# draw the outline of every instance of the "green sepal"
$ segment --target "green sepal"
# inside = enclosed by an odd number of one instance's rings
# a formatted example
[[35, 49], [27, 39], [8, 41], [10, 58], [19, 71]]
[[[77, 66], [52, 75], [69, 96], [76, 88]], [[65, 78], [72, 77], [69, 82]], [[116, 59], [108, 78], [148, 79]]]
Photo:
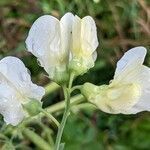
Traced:
[[88, 99], [86, 100], [90, 99], [91, 96], [96, 95], [99, 93], [99, 86], [93, 85], [95, 84], [89, 83], [88, 82], [84, 84], [81, 86], [81, 91], [82, 95], [83, 95]]
[[34, 99], [32, 100], [31, 100], [27, 103], [23, 105], [23, 107], [27, 112], [30, 116], [34, 116], [40, 113], [42, 108], [42, 104], [38, 101]]
[[70, 72], [74, 72], [76, 76], [81, 75], [82, 75], [87, 72], [90, 68], [94, 67], [94, 62], [92, 58], [79, 58], [81, 59], [77, 58], [73, 58], [69, 63], [69, 67], [68, 67]]
[[69, 73], [66, 71], [61, 72], [56, 70], [54, 74], [53, 81], [60, 85], [62, 85], [66, 83], [68, 83], [69, 79]]

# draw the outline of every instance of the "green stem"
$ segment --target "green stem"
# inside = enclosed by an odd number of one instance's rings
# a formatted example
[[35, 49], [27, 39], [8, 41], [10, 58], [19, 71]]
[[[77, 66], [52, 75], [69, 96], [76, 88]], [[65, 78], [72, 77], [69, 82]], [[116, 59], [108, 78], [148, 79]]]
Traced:
[[53, 82], [49, 83], [49, 84], [45, 86], [45, 92], [46, 90], [45, 95], [46, 96], [51, 93], [52, 93], [60, 88], [60, 86], [54, 82]]
[[[61, 112], [65, 107], [65, 102], [64, 100], [62, 101], [57, 103], [50, 106], [45, 109], [46, 112], [52, 114], [52, 113]], [[85, 99], [81, 94], [79, 95], [73, 96], [70, 100], [70, 105], [72, 106], [82, 103], [82, 102], [86, 100]], [[29, 123], [33, 122], [33, 121], [37, 120], [45, 115], [44, 113], [39, 113], [38, 115], [28, 118], [22, 122], [24, 123], [22, 124], [27, 125]]]
[[96, 110], [96, 106], [94, 104], [88, 103], [83, 103], [79, 104], [75, 106], [74, 106], [70, 109], [74, 112], [78, 112], [79, 110], [83, 110], [86, 109], [84, 110], [89, 109], [90, 111], [95, 110]]
[[48, 144], [49, 143], [53, 148], [54, 146], [54, 142], [52, 136], [53, 131], [46, 125], [40, 121], [38, 121], [39, 126], [40, 125], [44, 132], [46, 136]]
[[[46, 108], [46, 111], [50, 113], [54, 113], [59, 111], [59, 112], [63, 110], [65, 107], [65, 101], [64, 100], [62, 101], [57, 103], [50, 106]], [[70, 105], [72, 106], [80, 103], [86, 100], [85, 99], [82, 95], [75, 95], [77, 96], [73, 96], [70, 100]]]
[[45, 110], [43, 109], [41, 109], [41, 113], [42, 111], [48, 118], [54, 122], [57, 127], [59, 127], [60, 124], [59, 123], [55, 118], [56, 117], [54, 117], [49, 113]]
[[55, 148], [55, 150], [59, 150], [59, 148], [61, 141], [62, 136], [65, 125], [70, 112], [70, 97], [71, 89], [74, 77], [74, 74], [72, 74], [71, 73], [68, 87], [67, 89], [65, 85], [63, 88], [65, 99], [66, 105], [65, 109], [61, 123], [60, 127], [59, 127], [56, 139]]
[[77, 85], [77, 86], [72, 87], [71, 92], [73, 92], [75, 90], [80, 90], [81, 89], [81, 85]]
[[41, 149], [44, 150], [52, 150], [51, 146], [46, 142], [38, 135], [32, 131], [26, 128], [23, 130], [23, 134], [28, 138], [37, 146]]

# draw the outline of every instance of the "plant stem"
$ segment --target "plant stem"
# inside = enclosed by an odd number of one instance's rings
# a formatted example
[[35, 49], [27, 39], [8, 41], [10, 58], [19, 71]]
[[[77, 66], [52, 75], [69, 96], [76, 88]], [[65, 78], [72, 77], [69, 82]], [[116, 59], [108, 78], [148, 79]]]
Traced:
[[41, 149], [44, 150], [52, 150], [51, 146], [38, 135], [31, 130], [30, 130], [26, 128], [23, 130], [23, 134], [27, 137], [37, 146]]
[[[65, 101], [64, 100], [62, 101], [57, 103], [50, 106], [46, 108], [46, 111], [50, 113], [54, 113], [59, 111], [59, 112], [63, 110], [65, 107]], [[72, 106], [80, 103], [86, 100], [85, 99], [82, 95], [77, 95], [72, 97], [71, 97], [70, 101], [70, 105]]]
[[57, 127], [59, 127], [60, 124], [59, 123], [55, 118], [56, 117], [54, 117], [49, 113], [45, 110], [43, 109], [41, 109], [41, 113], [42, 111], [48, 118], [54, 122]]
[[81, 86], [79, 85], [72, 87], [71, 92], [75, 90], [80, 90], [81, 88]]
[[38, 121], [38, 123], [41, 127], [46, 135], [47, 141], [54, 149], [54, 142], [52, 136], [53, 131], [46, 125], [40, 121]]
[[71, 73], [68, 87], [67, 89], [65, 85], [63, 88], [65, 99], [66, 105], [62, 120], [60, 126], [58, 130], [57, 137], [56, 136], [55, 150], [59, 150], [59, 148], [63, 132], [66, 122], [70, 112], [70, 97], [71, 89], [74, 77], [74, 74], [72, 74]]
[[45, 96], [49, 95], [48, 94], [52, 93], [60, 88], [60, 86], [54, 82], [53, 82], [49, 83], [49, 84], [45, 86]]
[[[52, 114], [52, 113], [61, 112], [65, 107], [65, 102], [64, 100], [62, 101], [57, 103], [50, 106], [45, 109], [46, 112]], [[72, 106], [82, 103], [82, 102], [86, 100], [85, 99], [81, 94], [79, 95], [73, 96], [70, 100], [70, 105]], [[31, 117], [23, 121], [23, 122], [26, 126], [27, 124], [32, 122], [33, 121], [37, 120], [45, 115], [44, 113], [39, 113], [38, 115]]]

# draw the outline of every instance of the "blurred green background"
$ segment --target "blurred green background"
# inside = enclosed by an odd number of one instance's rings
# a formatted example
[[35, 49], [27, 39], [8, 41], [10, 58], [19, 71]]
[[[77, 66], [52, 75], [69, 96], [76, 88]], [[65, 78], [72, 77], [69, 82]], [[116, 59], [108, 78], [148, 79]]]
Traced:
[[[99, 42], [100, 42], [98, 49], [98, 56], [95, 67], [90, 70], [89, 72], [84, 75], [79, 77], [75, 80], [74, 84], [81, 84], [85, 82], [91, 82], [98, 85], [107, 83], [112, 79], [117, 60], [122, 56], [125, 51], [135, 46], [143, 45], [150, 51], [150, 0], [0, 0], [0, 58], [10, 55], [16, 56], [20, 58], [30, 70], [32, 75], [32, 79], [34, 82], [44, 86], [50, 82], [46, 76], [43, 68], [39, 67], [35, 57], [26, 51], [25, 44], [24, 42], [26, 38], [31, 25], [38, 17], [45, 14], [49, 14], [54, 16], [60, 18], [67, 12], [69, 11], [81, 17], [88, 15], [90, 15], [95, 19], [97, 26]], [[66, 125], [63, 140], [66, 143], [65, 150], [150, 150], [150, 113], [145, 112], [135, 115], [112, 115], [104, 113], [99, 110], [90, 110], [86, 108], [79, 110], [74, 109], [71, 114]], [[0, 127], [1, 125], [0, 139], [1, 137], [0, 145], [1, 149], [12, 150], [16, 149], [25, 150], [39, 149], [27, 138], [18, 132], [16, 134], [16, 128], [6, 127], [1, 116]], [[63, 95], [61, 90], [57, 90], [52, 93], [49, 93], [45, 100], [44, 107], [51, 105], [63, 99]], [[43, 128], [37, 123], [29, 125], [41, 136], [46, 139], [45, 132], [46, 127]], [[150, 53], [148, 52], [145, 64], [150, 65]], [[51, 133], [54, 140], [55, 139], [56, 129], [52, 127]], [[45, 118], [43, 121], [45, 126], [49, 126]], [[61, 120], [61, 115], [59, 115], [59, 119]], [[6, 137], [10, 140], [5, 140]]]

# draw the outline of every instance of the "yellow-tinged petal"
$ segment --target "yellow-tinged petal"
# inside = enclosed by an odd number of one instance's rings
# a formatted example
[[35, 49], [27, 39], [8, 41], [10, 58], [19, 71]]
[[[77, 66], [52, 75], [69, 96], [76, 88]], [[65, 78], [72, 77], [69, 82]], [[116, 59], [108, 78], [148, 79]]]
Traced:
[[[109, 85], [100, 86], [98, 90], [98, 87], [93, 85], [84, 84], [82, 89], [81, 87], [81, 91], [90, 102], [96, 105], [103, 111], [108, 113], [119, 114], [117, 113], [128, 114], [134, 114], [143, 111], [150, 111], [150, 103], [149, 99], [150, 95], [150, 68], [147, 67], [143, 65], [144, 60], [146, 53], [146, 49], [143, 47], [136, 47], [125, 53], [125, 54], [119, 61], [117, 64], [117, 67], [114, 78], [110, 83]], [[84, 89], [89, 89], [90, 87], [90, 90], [86, 90]], [[84, 92], [87, 91], [89, 92]]]
[[72, 43], [72, 47], [71, 52], [74, 58], [75, 57], [79, 57], [77, 56], [82, 57], [82, 54], [81, 43], [82, 45], [81, 40], [81, 18], [80, 18], [76, 15], [74, 18], [73, 22], [72, 35], [73, 38]]
[[131, 109], [138, 101], [141, 95], [141, 87], [137, 84], [127, 84], [123, 85], [123, 84], [121, 85], [109, 85], [106, 89], [102, 90], [103, 91], [99, 93], [99, 101], [97, 98], [95, 101], [96, 105], [103, 111], [109, 113], [122, 113], [126, 110]]

